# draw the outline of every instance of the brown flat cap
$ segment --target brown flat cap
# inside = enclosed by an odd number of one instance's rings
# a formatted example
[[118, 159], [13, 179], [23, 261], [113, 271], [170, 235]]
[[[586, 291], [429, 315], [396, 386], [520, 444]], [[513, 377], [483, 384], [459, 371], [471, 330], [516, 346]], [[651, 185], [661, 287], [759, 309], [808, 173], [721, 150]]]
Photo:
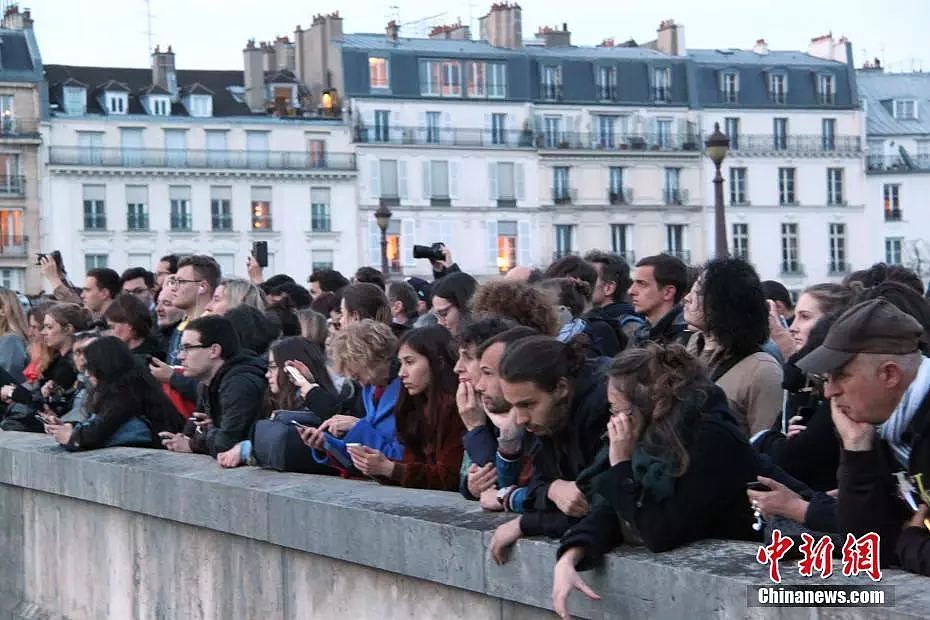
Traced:
[[796, 366], [807, 374], [832, 373], [846, 364], [856, 355], [862, 353], [887, 354], [909, 354], [917, 351], [924, 331], [919, 322], [883, 298], [859, 303], [845, 311], [831, 327], [822, 345], [797, 362]]

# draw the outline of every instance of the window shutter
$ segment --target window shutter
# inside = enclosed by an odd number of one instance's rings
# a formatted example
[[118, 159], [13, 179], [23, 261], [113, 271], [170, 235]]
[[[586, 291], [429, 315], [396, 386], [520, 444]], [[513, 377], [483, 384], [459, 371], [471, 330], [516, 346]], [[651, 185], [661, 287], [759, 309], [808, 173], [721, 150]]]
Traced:
[[399, 198], [404, 199], [408, 199], [407, 176], [407, 163], [404, 159], [397, 162], [398, 176], [398, 190]]
[[416, 267], [417, 261], [413, 258], [412, 253], [413, 245], [415, 245], [415, 222], [411, 219], [402, 219], [402, 231], [400, 247], [401, 248], [403, 265], [406, 267]]
[[379, 269], [381, 268], [380, 241], [380, 230], [372, 217], [368, 222], [369, 242], [369, 254], [368, 259], [369, 265], [373, 266]]
[[718, 90], [722, 92], [725, 88], [726, 72], [722, 71], [717, 71], [718, 79]]
[[498, 245], [498, 226], [496, 221], [489, 220], [487, 223], [488, 243], [487, 250], [487, 266], [493, 268], [495, 272], [497, 269]]
[[380, 162], [376, 159], [370, 160], [370, 168], [369, 189], [371, 197], [376, 200], [380, 198], [381, 194], [380, 187]]
[[448, 161], [449, 185], [449, 190], [450, 198], [454, 199], [458, 198], [458, 163], [453, 161]]
[[424, 200], [428, 200], [432, 197], [431, 186], [431, 162], [425, 159], [422, 163], [422, 178], [423, 196]]
[[489, 162], [488, 165], [489, 191], [489, 200], [493, 203], [497, 201], [498, 197], [497, 162]]
[[514, 168], [515, 172], [515, 180], [517, 199], [521, 201], [525, 200], [525, 179], [524, 164], [520, 163], [516, 163]]
[[521, 266], [530, 266], [532, 263], [532, 234], [529, 220], [519, 220], [518, 225], [517, 254], [517, 264]]

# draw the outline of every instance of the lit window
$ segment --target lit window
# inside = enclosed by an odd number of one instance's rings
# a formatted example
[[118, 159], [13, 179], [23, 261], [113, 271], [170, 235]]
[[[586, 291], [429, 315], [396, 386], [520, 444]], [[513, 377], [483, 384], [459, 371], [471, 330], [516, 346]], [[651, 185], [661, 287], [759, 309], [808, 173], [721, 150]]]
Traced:
[[500, 273], [505, 273], [516, 265], [518, 235], [517, 234], [517, 222], [513, 221], [502, 221], [498, 223], [497, 248], [497, 266]]
[[371, 57], [369, 60], [370, 82], [370, 87], [374, 89], [386, 89], [389, 87], [388, 64], [387, 59], [383, 58]]

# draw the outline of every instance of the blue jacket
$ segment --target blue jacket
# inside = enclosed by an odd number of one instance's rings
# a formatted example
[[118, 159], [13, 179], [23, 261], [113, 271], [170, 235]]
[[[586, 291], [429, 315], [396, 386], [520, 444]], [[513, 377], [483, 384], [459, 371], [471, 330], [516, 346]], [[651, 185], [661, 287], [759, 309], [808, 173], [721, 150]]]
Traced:
[[[398, 441], [396, 436], [394, 410], [402, 388], [401, 380], [395, 377], [388, 385], [376, 406], [373, 399], [375, 386], [367, 386], [363, 389], [362, 396], [366, 417], [358, 421], [343, 438], [337, 438], [327, 433], [325, 441], [327, 452], [336, 453], [336, 460], [343, 456], [346, 462], [352, 462], [345, 445], [349, 443], [358, 443], [382, 452], [387, 458], [396, 461], [403, 460], [404, 448]], [[319, 462], [325, 462], [325, 457], [321, 460], [319, 455], [315, 450], [314, 458]]]

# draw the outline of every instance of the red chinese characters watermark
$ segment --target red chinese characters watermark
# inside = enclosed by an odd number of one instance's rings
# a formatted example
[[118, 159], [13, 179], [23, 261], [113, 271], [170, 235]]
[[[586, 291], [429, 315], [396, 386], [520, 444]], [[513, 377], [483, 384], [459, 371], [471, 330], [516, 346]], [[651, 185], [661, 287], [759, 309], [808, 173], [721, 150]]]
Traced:
[[868, 533], [858, 538], [849, 532], [842, 549], [843, 576], [853, 576], [864, 572], [874, 581], [879, 581], [881, 577], [880, 554], [879, 548], [880, 538], [877, 533]]
[[[842, 574], [847, 577], [865, 573], [874, 581], [881, 581], [881, 571], [879, 550], [880, 536], [876, 533], [868, 533], [858, 538], [849, 533], [842, 548]], [[798, 563], [799, 574], [804, 577], [813, 577], [815, 572], [824, 579], [833, 574], [833, 553], [836, 546], [830, 537], [824, 536], [818, 540], [807, 533], [802, 533], [798, 550], [802, 556]], [[780, 530], [776, 529], [772, 532], [771, 544], [758, 547], [756, 559], [760, 564], [769, 565], [769, 574], [771, 581], [777, 584], [782, 581], [778, 562], [794, 547], [794, 541], [789, 537], [782, 536]]]
[[756, 558], [760, 564], [770, 564], [770, 579], [775, 583], [781, 583], [781, 578], [778, 563], [783, 556], [791, 549], [794, 543], [792, 539], [787, 537], [782, 536], [780, 530], [774, 529], [772, 535], [772, 541], [770, 545], [766, 546], [761, 546], [758, 550]]

